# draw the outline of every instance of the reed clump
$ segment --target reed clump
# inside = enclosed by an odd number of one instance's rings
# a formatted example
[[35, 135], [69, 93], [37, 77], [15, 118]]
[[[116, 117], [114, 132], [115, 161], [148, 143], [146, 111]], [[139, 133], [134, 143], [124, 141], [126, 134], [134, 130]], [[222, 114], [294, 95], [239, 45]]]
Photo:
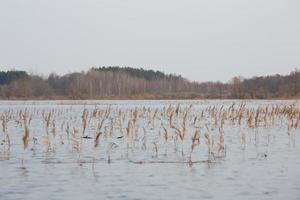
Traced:
[[[22, 132], [22, 142], [24, 151], [32, 143], [35, 149], [40, 147], [38, 142], [41, 141], [47, 152], [55, 152], [55, 149], [64, 146], [77, 157], [80, 162], [91, 157], [90, 153], [92, 152], [93, 162], [101, 159], [111, 163], [115, 157], [135, 163], [149, 163], [153, 162], [168, 163], [186, 163], [191, 167], [198, 163], [204, 162], [208, 163], [217, 162], [226, 156], [228, 138], [235, 139], [245, 152], [249, 147], [255, 146], [259, 155], [259, 147], [271, 145], [269, 140], [274, 136], [267, 131], [275, 127], [286, 132], [286, 139], [289, 144], [295, 144], [295, 139], [300, 126], [300, 109], [295, 105], [271, 105], [252, 107], [243, 102], [239, 104], [219, 105], [212, 105], [199, 108], [195, 105], [179, 104], [153, 108], [144, 106], [128, 107], [113, 106], [89, 108], [85, 107], [81, 110], [65, 109], [50, 109], [31, 111], [25, 110], [9, 111], [0, 114], [1, 130], [1, 144], [0, 159], [10, 154], [11, 144], [18, 136], [12, 138], [8, 131], [11, 126]], [[43, 128], [35, 130], [39, 126]]]

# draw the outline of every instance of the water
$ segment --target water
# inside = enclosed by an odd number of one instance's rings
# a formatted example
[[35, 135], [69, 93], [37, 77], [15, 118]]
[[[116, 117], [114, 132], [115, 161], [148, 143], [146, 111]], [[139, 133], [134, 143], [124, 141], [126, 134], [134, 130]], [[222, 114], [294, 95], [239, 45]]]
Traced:
[[[9, 152], [9, 159], [5, 159], [5, 144], [1, 145], [2, 162], [0, 160], [0, 199], [155, 199], [300, 199], [300, 150], [299, 127], [292, 132], [293, 136], [291, 141], [287, 133], [288, 122], [284, 116], [275, 117], [274, 125], [270, 123], [267, 127], [261, 125], [256, 129], [259, 133], [259, 140], [256, 144], [254, 131], [247, 128], [245, 119], [240, 126], [227, 120], [224, 125], [226, 152], [220, 153], [220, 157], [211, 159], [207, 163], [208, 155], [204, 134], [206, 130], [205, 126], [213, 124], [210, 117], [206, 116], [208, 108], [214, 106], [218, 108], [228, 109], [235, 102], [237, 110], [242, 102], [230, 100], [224, 101], [213, 101], [45, 101], [41, 102], [31, 101], [0, 101], [0, 112], [5, 116], [11, 115], [6, 132], [10, 135], [11, 144]], [[164, 108], [168, 108], [170, 102], [175, 108], [178, 103], [183, 111], [193, 104], [188, 117], [186, 141], [182, 144], [178, 141], [178, 150], [174, 151], [174, 145], [171, 138], [174, 132], [168, 125], [168, 119], [162, 114]], [[193, 163], [190, 167], [186, 159], [190, 151], [190, 141], [196, 129], [192, 123], [195, 116], [199, 115], [204, 110], [204, 118], [199, 121], [201, 134], [200, 143], [191, 155]], [[113, 111], [104, 123], [98, 147], [94, 149], [94, 140], [98, 124], [101, 118], [91, 118], [94, 109], [103, 111], [109, 107]], [[139, 116], [135, 126], [136, 136], [133, 143], [127, 138], [126, 133], [130, 112], [144, 107], [149, 110]], [[254, 109], [267, 106], [282, 106], [294, 104], [298, 109], [299, 101], [244, 101], [247, 109]], [[33, 115], [29, 127], [30, 133], [28, 147], [24, 150], [22, 139], [25, 127], [18, 122], [21, 110]], [[80, 153], [74, 150], [72, 141], [66, 132], [67, 122], [71, 133], [74, 127], [77, 131], [76, 137], [80, 144], [81, 149]], [[81, 117], [85, 108], [88, 112], [88, 125], [84, 135], [93, 137], [93, 139], [81, 139], [82, 125]], [[49, 127], [48, 140], [45, 139], [45, 121], [42, 116], [47, 114], [52, 113]], [[124, 114], [122, 128], [118, 127], [117, 113], [121, 109]], [[170, 138], [168, 142], [164, 142], [162, 126], [166, 127]], [[157, 108], [159, 114], [157, 119], [150, 120]], [[209, 131], [211, 135], [219, 134], [218, 128]], [[240, 141], [243, 133], [246, 137], [245, 145]], [[157, 144], [159, 150], [155, 154], [153, 142]], [[118, 146], [109, 153], [111, 144]], [[180, 123], [180, 117], [174, 121], [177, 127]], [[1, 140], [5, 140], [4, 134], [0, 130]], [[56, 128], [54, 137], [53, 130], [53, 119]], [[146, 149], [142, 150], [142, 143], [146, 143]], [[113, 120], [114, 126], [110, 132], [110, 125]], [[147, 141], [143, 140], [146, 129]], [[110, 154], [110, 163], [108, 163], [108, 154]], [[37, 140], [35, 145], [33, 138]], [[182, 150], [185, 155], [181, 156]], [[51, 144], [46, 144], [45, 140]]]

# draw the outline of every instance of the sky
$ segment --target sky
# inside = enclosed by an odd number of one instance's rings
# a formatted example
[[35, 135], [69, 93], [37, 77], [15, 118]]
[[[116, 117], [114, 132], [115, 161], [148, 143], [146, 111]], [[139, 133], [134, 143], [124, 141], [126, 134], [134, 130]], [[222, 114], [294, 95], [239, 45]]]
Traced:
[[234, 76], [240, 75], [246, 77], [280, 73], [287, 74], [296, 68], [300, 69], [300, 0], [294, 0], [129, 0], [0, 0], [0, 71], [13, 69], [26, 70], [31, 73], [46, 75], [53, 72], [60, 74], [86, 70], [92, 67], [107, 66], [127, 66], [150, 69], [179, 74], [191, 80], [200, 81], [228, 81]]

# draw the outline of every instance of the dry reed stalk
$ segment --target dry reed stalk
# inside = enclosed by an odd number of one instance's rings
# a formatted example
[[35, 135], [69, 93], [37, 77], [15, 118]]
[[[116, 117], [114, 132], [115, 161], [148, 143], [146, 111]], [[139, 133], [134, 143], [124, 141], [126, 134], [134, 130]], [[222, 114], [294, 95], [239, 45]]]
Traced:
[[185, 136], [186, 132], [186, 127], [187, 117], [190, 110], [192, 106], [191, 104], [184, 114], [183, 119], [182, 127], [181, 136], [180, 135], [181, 139], [182, 140], [183, 140]]
[[198, 118], [198, 116], [195, 116], [193, 121], [193, 125], [195, 128]]
[[191, 167], [193, 166], [193, 163], [192, 158], [193, 157], [189, 156], [187, 162], [188, 166]]
[[208, 154], [210, 158], [211, 150], [211, 144], [212, 144], [210, 135], [208, 133], [204, 133], [206, 134], [204, 135], [206, 140], [206, 142], [205, 140], [208, 150]]
[[248, 119], [247, 122], [249, 128], [252, 129], [254, 128], [253, 123], [253, 114], [251, 111], [251, 114], [250, 114]]
[[26, 112], [23, 116], [24, 124], [24, 134], [22, 139], [24, 148], [25, 149], [27, 148], [29, 141], [29, 129], [27, 123], [27, 119]]
[[164, 134], [164, 138], [166, 144], [168, 141], [168, 132], [166, 128], [164, 127], [163, 126]]
[[94, 109], [92, 115], [95, 119], [97, 116], [98, 110], [96, 109]]
[[166, 115], [169, 116], [172, 114], [173, 114], [173, 111], [174, 113], [171, 103], [168, 108], [166, 110]]
[[70, 131], [70, 127], [69, 122], [67, 122], [66, 131], [67, 136], [69, 139]]
[[180, 138], [182, 141], [184, 139], [184, 135], [183, 135], [181, 130], [179, 128], [175, 127], [175, 125], [173, 123], [173, 114], [175, 112], [172, 112], [171, 114], [170, 112], [169, 120], [169, 124], [171, 128], [175, 130], [175, 132], [176, 136]]
[[5, 117], [3, 115], [2, 117], [2, 129], [3, 133], [6, 133], [7, 127], [7, 121]]
[[94, 142], [94, 148], [95, 148], [99, 145], [99, 141], [101, 134], [102, 136], [101, 127], [101, 123], [99, 123], [97, 128], [96, 135]]
[[268, 108], [266, 105], [265, 112], [263, 120], [264, 118], [264, 126], [267, 127], [268, 127]]
[[127, 133], [127, 137], [132, 138], [133, 138], [134, 129], [134, 125], [131, 119], [130, 121], [129, 119], [128, 124], [128, 125], [126, 129]]
[[153, 119], [157, 118], [157, 119], [161, 120], [161, 118], [162, 117], [158, 116], [159, 112], [159, 109], [156, 109], [153, 116]]
[[200, 131], [199, 130], [195, 130], [197, 131], [195, 132], [193, 137], [192, 138], [191, 154], [193, 152], [196, 146], [200, 144]]
[[177, 116], [177, 118], [180, 112], [180, 104], [178, 104], [175, 110], [175, 112]]
[[107, 109], [106, 109], [103, 115], [104, 115], [103, 117], [98, 124], [96, 132], [96, 136], [94, 142], [94, 148], [95, 148], [99, 145], [99, 141], [100, 137], [102, 134], [101, 130], [105, 121], [108, 117], [109, 116], [111, 111], [110, 108], [110, 107]]
[[220, 128], [219, 130], [219, 141], [218, 145], [219, 145], [218, 153], [226, 151], [225, 150], [225, 146], [224, 133]]
[[255, 127], [257, 128], [259, 124], [259, 119], [260, 111], [261, 110], [257, 109], [255, 119]]
[[51, 131], [54, 137], [56, 136], [56, 126], [55, 121], [53, 118], [52, 125], [52, 130]]
[[10, 143], [10, 138], [8, 133], [6, 133], [6, 139], [8, 147], [8, 150], [10, 150], [11, 142]]
[[[77, 152], [79, 155], [80, 151], [80, 143], [76, 137], [76, 133], [78, 132], [75, 128], [74, 126], [73, 128], [73, 132], [71, 134], [72, 150], [73, 151]], [[79, 156], [80, 158], [80, 155]]]
[[225, 123], [226, 115], [226, 113], [223, 113], [221, 119], [221, 128], [223, 128]]
[[243, 115], [242, 111], [240, 111], [238, 117], [238, 125], [241, 125], [241, 121], [243, 117]]
[[138, 114], [139, 116], [138, 110], [136, 107], [135, 110], [133, 112], [133, 119], [132, 120], [133, 124], [136, 124], [136, 120], [138, 119]]
[[46, 127], [48, 128], [50, 124], [51, 117], [51, 113], [50, 111], [46, 119]]
[[83, 112], [82, 116], [81, 117], [83, 130], [82, 131], [82, 136], [84, 136], [85, 131], [87, 127], [87, 121], [88, 115], [88, 111], [85, 109]]
[[45, 127], [47, 135], [49, 133], [49, 129], [51, 117], [51, 112], [49, 112], [48, 116], [44, 111], [43, 113], [43, 117], [46, 124]]
[[142, 149], [144, 151], [146, 151], [147, 147], [147, 133], [145, 127], [143, 127], [144, 135], [142, 139], [142, 144], [143, 142]]
[[32, 115], [34, 114], [31, 114], [28, 121], [28, 125], [30, 126], [32, 119]]
[[1, 141], [0, 145], [3, 145], [3, 151], [0, 151], [0, 161], [7, 160], [9, 160], [10, 156], [10, 150], [11, 144], [9, 134], [7, 132], [7, 126], [9, 125], [7, 125], [10, 118], [8, 115], [8, 113], [5, 117], [3, 113], [2, 117], [2, 125], [4, 137], [5, 138]]

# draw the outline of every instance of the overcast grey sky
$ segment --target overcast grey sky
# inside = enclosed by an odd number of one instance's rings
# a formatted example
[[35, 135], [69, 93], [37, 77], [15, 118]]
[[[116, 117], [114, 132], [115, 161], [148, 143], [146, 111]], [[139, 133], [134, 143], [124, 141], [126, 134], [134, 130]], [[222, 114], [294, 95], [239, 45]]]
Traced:
[[170, 73], [178, 73], [190, 79], [199, 81], [214, 80], [226, 81], [236, 75], [248, 76], [281, 73], [286, 74], [296, 68], [300, 68], [300, 0], [169, 0], [46, 0], [0, 0], [0, 70], [14, 69], [25, 69], [31, 72], [46, 74], [52, 72], [62, 73], [85, 70], [94, 66], [115, 65], [150, 68], [164, 71]]

